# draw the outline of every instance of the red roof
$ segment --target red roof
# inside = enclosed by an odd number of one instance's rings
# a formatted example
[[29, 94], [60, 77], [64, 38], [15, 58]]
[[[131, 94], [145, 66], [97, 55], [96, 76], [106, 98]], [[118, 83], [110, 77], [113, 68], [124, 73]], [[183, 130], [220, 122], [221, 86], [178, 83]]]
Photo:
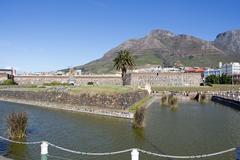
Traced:
[[185, 68], [185, 72], [192, 73], [202, 73], [206, 70], [205, 69], [201, 68], [194, 68], [190, 67], [186, 69]]

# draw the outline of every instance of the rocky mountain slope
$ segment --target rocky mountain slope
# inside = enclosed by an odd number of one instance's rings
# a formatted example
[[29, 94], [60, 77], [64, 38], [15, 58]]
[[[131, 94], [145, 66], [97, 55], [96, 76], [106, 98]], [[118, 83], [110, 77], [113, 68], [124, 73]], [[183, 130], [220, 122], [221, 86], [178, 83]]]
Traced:
[[114, 72], [112, 60], [116, 57], [116, 52], [122, 49], [127, 49], [131, 51], [135, 59], [137, 66], [135, 67], [140, 67], [156, 65], [171, 66], [177, 62], [182, 64], [186, 66], [207, 66], [212, 67], [217, 66], [219, 61], [225, 62], [236, 61], [238, 57], [240, 61], [240, 30], [228, 31], [229, 32], [220, 33], [213, 42], [206, 41], [193, 36], [181, 34], [177, 35], [169, 31], [157, 29], [152, 31], [146, 36], [142, 38], [138, 39], [131, 39], [110, 50], [101, 58], [84, 65], [75, 67], [75, 68], [84, 70], [82, 72], [95, 73], [105, 73]]
[[220, 49], [227, 54], [240, 54], [240, 30], [234, 30], [226, 32], [225, 32], [218, 34], [216, 38], [212, 44], [218, 48]]

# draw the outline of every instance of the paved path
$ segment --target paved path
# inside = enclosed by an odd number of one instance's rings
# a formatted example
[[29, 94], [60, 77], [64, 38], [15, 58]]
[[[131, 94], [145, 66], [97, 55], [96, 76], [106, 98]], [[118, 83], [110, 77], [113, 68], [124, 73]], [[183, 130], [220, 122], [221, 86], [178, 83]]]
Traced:
[[0, 160], [13, 160], [8, 158], [7, 158], [0, 156]]

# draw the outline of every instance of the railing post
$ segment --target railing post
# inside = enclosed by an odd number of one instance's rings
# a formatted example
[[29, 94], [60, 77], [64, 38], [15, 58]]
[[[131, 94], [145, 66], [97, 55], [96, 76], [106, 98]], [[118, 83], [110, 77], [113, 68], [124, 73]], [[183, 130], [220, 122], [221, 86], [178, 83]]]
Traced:
[[133, 149], [131, 153], [131, 160], [139, 160], [139, 153], [137, 149]]
[[47, 160], [48, 150], [48, 143], [45, 141], [43, 141], [41, 145], [41, 160]]

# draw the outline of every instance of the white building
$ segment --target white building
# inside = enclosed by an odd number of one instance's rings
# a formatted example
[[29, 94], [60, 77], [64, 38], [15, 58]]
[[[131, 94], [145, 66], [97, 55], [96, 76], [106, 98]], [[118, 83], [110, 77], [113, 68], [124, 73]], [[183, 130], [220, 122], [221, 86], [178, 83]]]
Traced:
[[173, 67], [167, 67], [163, 68], [160, 66], [156, 67], [144, 68], [133, 70], [133, 72], [138, 73], [155, 73], [170, 72], [182, 72], [182, 69]]
[[82, 71], [83, 70], [79, 69], [77, 70], [76, 71], [77, 76], [78, 75], [82, 75]]
[[236, 62], [231, 63], [225, 64], [222, 66], [222, 73], [228, 75], [240, 75], [240, 63]]
[[220, 76], [222, 75], [222, 70], [220, 69], [208, 69], [204, 71], [204, 78], [205, 78], [211, 75]]

